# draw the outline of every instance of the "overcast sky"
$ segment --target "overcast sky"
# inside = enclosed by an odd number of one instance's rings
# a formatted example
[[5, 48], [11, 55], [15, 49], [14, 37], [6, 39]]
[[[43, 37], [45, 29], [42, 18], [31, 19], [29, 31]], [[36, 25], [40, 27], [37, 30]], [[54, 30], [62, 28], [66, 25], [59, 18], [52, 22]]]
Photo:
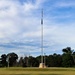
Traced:
[[41, 44], [41, 26], [40, 22], [41, 18], [41, 10], [43, 7], [44, 13], [44, 53], [48, 54], [58, 53], [56, 54], [62, 53], [62, 49], [68, 47], [72, 47], [70, 48], [75, 49], [75, 0], [0, 0], [0, 55], [5, 53], [6, 54], [11, 52], [15, 52], [16, 53], [20, 56], [29, 55], [29, 54], [35, 56], [40, 55], [41, 53], [41, 48], [40, 50]]

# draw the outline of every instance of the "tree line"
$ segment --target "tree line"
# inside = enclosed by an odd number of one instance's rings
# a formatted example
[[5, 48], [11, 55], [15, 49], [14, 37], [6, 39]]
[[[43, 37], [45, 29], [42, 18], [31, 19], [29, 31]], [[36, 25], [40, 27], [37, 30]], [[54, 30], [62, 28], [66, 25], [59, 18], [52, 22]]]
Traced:
[[[15, 53], [9, 53], [6, 55], [7, 54], [2, 54], [0, 60], [0, 67], [38, 67], [40, 62], [41, 62], [41, 55], [36, 57], [30, 56], [20, 57], [20, 59], [18, 59], [18, 55]], [[47, 67], [75, 67], [75, 54], [74, 50], [71, 49], [71, 47], [69, 47], [62, 49], [63, 54], [62, 52], [62, 54], [57, 54], [55, 53], [51, 55], [47, 55], [43, 56], [45, 64]]]

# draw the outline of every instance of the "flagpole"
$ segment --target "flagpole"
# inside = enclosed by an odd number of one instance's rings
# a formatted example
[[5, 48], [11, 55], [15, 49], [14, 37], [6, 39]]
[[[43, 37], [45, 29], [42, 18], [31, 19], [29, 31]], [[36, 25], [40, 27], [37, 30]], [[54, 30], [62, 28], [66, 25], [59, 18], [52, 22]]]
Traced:
[[44, 63], [43, 50], [43, 40], [44, 42], [43, 37], [43, 10], [42, 8], [41, 15], [41, 62], [39, 66], [39, 68], [46, 68], [45, 64]]
[[43, 10], [42, 8], [41, 17], [41, 63], [43, 63]]

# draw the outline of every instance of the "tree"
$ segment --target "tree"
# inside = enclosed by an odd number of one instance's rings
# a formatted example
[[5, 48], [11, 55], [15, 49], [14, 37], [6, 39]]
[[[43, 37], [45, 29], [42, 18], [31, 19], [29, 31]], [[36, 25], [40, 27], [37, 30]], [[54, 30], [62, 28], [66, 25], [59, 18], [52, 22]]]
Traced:
[[62, 56], [59, 54], [54, 53], [53, 55], [54, 59], [54, 67], [61, 67], [62, 65]]
[[17, 58], [18, 60], [18, 55], [15, 53], [9, 53], [8, 55], [7, 53], [8, 63], [9, 61], [9, 66], [12, 66], [10, 67], [15, 66], [16, 66]]
[[18, 64], [18, 66], [23, 67], [23, 57], [20, 57]]
[[69, 54], [63, 54], [62, 57], [62, 66], [65, 67], [70, 67], [74, 66], [74, 62], [73, 57]]
[[2, 54], [1, 57], [1, 61], [2, 67], [8, 66], [7, 65], [7, 60], [6, 62], [7, 55], [6, 54]]
[[25, 56], [23, 60], [23, 67], [29, 67], [29, 62], [28, 64], [29, 58], [30, 57]]
[[75, 52], [73, 52], [72, 57], [73, 55], [74, 64], [75, 66]]
[[63, 51], [62, 59], [62, 63], [63, 67], [70, 67], [74, 66], [74, 60], [72, 54], [73, 56], [73, 49], [72, 51], [70, 47], [66, 47], [68, 48], [65, 48], [61, 51]]
[[71, 50], [71, 47], [66, 47], [68, 48], [65, 48], [62, 50], [64, 54], [72, 54], [73, 52], [73, 50]]
[[46, 65], [50, 67], [58, 67], [62, 66], [62, 56], [58, 54], [54, 53], [53, 55], [50, 55], [46, 57]]
[[41, 63], [41, 56], [37, 56], [36, 58], [39, 63]]
[[29, 67], [38, 67], [39, 63], [37, 59], [31, 56], [29, 56], [29, 60], [28, 61]]

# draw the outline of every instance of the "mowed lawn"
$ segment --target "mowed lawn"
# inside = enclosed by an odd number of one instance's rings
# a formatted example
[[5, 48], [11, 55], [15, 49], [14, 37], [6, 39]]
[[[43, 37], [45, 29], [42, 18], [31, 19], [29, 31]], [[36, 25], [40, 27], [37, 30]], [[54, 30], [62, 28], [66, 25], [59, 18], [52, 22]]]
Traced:
[[22, 68], [16, 67], [14, 68], [0, 68], [0, 75], [75, 75], [75, 68], [51, 68], [53, 67], [49, 68], [42, 69], [36, 68]]

